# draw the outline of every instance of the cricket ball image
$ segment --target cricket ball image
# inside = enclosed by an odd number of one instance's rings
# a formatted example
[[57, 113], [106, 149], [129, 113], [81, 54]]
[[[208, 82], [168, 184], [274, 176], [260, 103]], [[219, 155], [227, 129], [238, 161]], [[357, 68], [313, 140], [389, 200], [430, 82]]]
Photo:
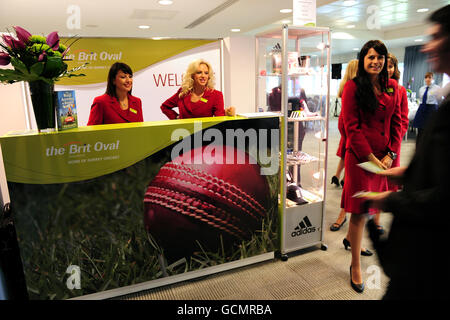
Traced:
[[[209, 250], [216, 253], [221, 244], [221, 237], [226, 250], [244, 239], [249, 239], [256, 230], [261, 230], [262, 221], [266, 216], [269, 204], [270, 192], [267, 180], [260, 172], [261, 168], [249, 154], [237, 148], [224, 145], [222, 150], [205, 151], [205, 147], [193, 149], [166, 163], [150, 183], [146, 191], [144, 199], [144, 221], [146, 229], [163, 250], [165, 257], [169, 260], [190, 256], [194, 251]], [[212, 155], [215, 161], [210, 160]], [[232, 158], [234, 163], [230, 163]]]

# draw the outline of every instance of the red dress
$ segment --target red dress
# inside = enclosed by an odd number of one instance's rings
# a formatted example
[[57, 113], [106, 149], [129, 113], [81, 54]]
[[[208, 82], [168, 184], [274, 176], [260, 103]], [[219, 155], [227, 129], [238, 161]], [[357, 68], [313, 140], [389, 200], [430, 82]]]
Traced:
[[[219, 116], [225, 116], [224, 104], [222, 92], [212, 89], [206, 89], [201, 99], [196, 102], [191, 102], [191, 94], [186, 94], [183, 98], [179, 98], [180, 88], [175, 94], [164, 102], [160, 107], [163, 113], [170, 119], [177, 119], [177, 115], [180, 119]], [[178, 107], [179, 113], [171, 109]]]
[[386, 178], [369, 172], [356, 165], [359, 163], [366, 162], [369, 154], [372, 153], [380, 160], [387, 154], [387, 149], [394, 151], [398, 150], [401, 142], [401, 127], [402, 129], [400, 109], [397, 102], [398, 96], [398, 86], [395, 80], [390, 79], [388, 85], [388, 92], [384, 92], [377, 96], [379, 105], [374, 114], [370, 113], [365, 113], [357, 106], [355, 97], [356, 85], [353, 80], [348, 81], [345, 85], [342, 98], [342, 106], [343, 120], [346, 136], [345, 167], [345, 183], [343, 193], [343, 199], [345, 211], [356, 214], [365, 213], [362, 206], [364, 200], [352, 197], [356, 192], [363, 191], [374, 191], [379, 192], [386, 191], [388, 187]]
[[128, 95], [128, 103], [129, 107], [126, 111], [121, 109], [119, 101], [114, 97], [112, 97], [105, 93], [101, 96], [96, 97], [91, 107], [89, 118], [87, 125], [112, 124], [118, 123], [139, 122], [143, 122], [142, 103], [140, 99], [129, 94]]
[[341, 137], [339, 143], [338, 149], [336, 155], [341, 158], [344, 159], [345, 156], [346, 140], [345, 130], [343, 122], [343, 117], [342, 110], [341, 108], [341, 112], [338, 118], [338, 129]]

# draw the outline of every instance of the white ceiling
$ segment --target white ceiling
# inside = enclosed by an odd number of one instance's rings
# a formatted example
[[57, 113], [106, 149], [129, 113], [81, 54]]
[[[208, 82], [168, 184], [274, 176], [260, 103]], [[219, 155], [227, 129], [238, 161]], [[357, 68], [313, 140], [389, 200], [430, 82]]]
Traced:
[[[134, 37], [219, 38], [240, 35], [252, 35], [268, 29], [280, 28], [283, 20], [288, 19], [292, 20], [292, 13], [280, 13], [279, 9], [292, 8], [292, 0], [174, 0], [172, 5], [168, 6], [159, 5], [157, 0], [130, 0], [126, 1], [108, 0], [42, 0], [38, 1], [22, 0], [0, 0], [0, 31], [5, 31], [16, 25], [22, 26], [31, 32], [45, 34], [57, 30], [61, 36], [77, 35], [81, 36]], [[450, 1], [436, 0], [359, 0], [353, 5], [346, 7], [343, 0], [337, 1], [317, 0], [317, 26], [330, 27], [333, 35], [332, 54], [348, 53], [370, 39], [382, 39], [390, 48], [421, 44], [413, 40], [423, 37], [426, 27], [424, 20], [432, 11], [450, 3]], [[371, 20], [373, 14], [366, 12], [373, 5], [379, 10], [380, 29], [368, 27], [367, 22]], [[73, 21], [73, 11], [67, 11], [74, 4], [80, 11], [79, 19], [81, 23], [79, 29], [68, 29], [67, 22]], [[229, 6], [192, 28], [185, 27], [224, 4], [228, 2]], [[418, 13], [417, 9], [430, 8], [430, 12]], [[240, 33], [231, 33], [232, 27], [241, 29]], [[149, 25], [150, 29], [139, 29], [138, 25]], [[353, 29], [348, 29], [348, 25], [355, 25]]]

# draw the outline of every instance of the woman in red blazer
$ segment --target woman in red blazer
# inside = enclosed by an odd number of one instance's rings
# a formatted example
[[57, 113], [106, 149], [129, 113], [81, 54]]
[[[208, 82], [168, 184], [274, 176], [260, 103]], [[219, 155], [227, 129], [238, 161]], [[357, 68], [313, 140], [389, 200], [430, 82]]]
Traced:
[[[161, 106], [162, 112], [170, 119], [198, 118], [199, 117], [225, 116], [224, 102], [222, 93], [214, 89], [214, 74], [211, 65], [202, 59], [198, 59], [190, 63], [184, 76], [181, 88], [171, 97], [164, 102]], [[178, 113], [172, 109], [178, 108]]]
[[110, 124], [118, 123], [139, 122], [143, 122], [142, 104], [140, 99], [131, 95], [132, 90], [133, 76], [131, 68], [127, 65], [123, 63], [117, 62], [112, 65], [109, 71], [106, 92], [101, 96], [95, 98], [91, 108], [89, 119], [87, 125]]
[[343, 120], [346, 136], [345, 169], [345, 182], [343, 192], [343, 196], [345, 211], [351, 213], [349, 228], [349, 239], [344, 239], [344, 245], [351, 246], [352, 259], [350, 269], [350, 280], [352, 288], [359, 293], [365, 289], [362, 277], [360, 261], [362, 238], [367, 210], [363, 206], [363, 200], [352, 196], [359, 191], [385, 191], [388, 187], [386, 177], [380, 176], [360, 168], [357, 164], [370, 161], [381, 169], [390, 168], [401, 141], [401, 117], [398, 105], [398, 86], [396, 80], [388, 79], [387, 66], [387, 49], [381, 41], [371, 40], [366, 43], [360, 51], [357, 76], [352, 80], [347, 81], [342, 96], [342, 104]]
[[[405, 87], [399, 85], [399, 102], [401, 114], [402, 123], [401, 134], [401, 140], [404, 137], [408, 129], [409, 123], [408, 112], [409, 114], [408, 104], [408, 100], [406, 91]], [[389, 78], [393, 79], [397, 81], [400, 79], [400, 72], [398, 68], [398, 60], [393, 54], [389, 53], [388, 56], [388, 72]], [[392, 162], [392, 167], [398, 167], [400, 164], [400, 144], [399, 149], [396, 151], [397, 155], [396, 159]], [[398, 185], [393, 183], [389, 183], [391, 181], [388, 181], [389, 187], [389, 190], [396, 191], [398, 190]]]

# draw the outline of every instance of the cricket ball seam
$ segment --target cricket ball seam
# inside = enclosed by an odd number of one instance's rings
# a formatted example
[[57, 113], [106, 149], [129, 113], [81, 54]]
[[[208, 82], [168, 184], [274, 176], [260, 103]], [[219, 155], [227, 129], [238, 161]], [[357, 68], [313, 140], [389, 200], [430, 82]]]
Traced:
[[[204, 181], [207, 183], [211, 183], [220, 189], [226, 194], [230, 194], [227, 196], [223, 196], [220, 194], [221, 197], [225, 197], [228, 202], [233, 196], [252, 209], [262, 217], [266, 216], [265, 215], [265, 209], [259, 202], [254, 199], [243, 190], [223, 180], [212, 175], [199, 170], [193, 169], [185, 166], [172, 163], [167, 163], [169, 164], [161, 169], [170, 171], [171, 170], [183, 173], [193, 178], [196, 178]], [[231, 190], [227, 189], [228, 186]], [[235, 201], [234, 204], [238, 205]], [[203, 188], [203, 186], [199, 186]]]
[[216, 196], [220, 198], [225, 201], [225, 205], [228, 202], [234, 205], [244, 212], [248, 214], [252, 219], [258, 220], [258, 218], [249, 210], [237, 202], [232, 200], [233, 199], [228, 198], [221, 194], [213, 191], [200, 184], [194, 183], [194, 182], [179, 178], [175, 178], [171, 176], [160, 174], [159, 176], [173, 181], [178, 183], [180, 182], [192, 185], [193, 186], [201, 188], [207, 192], [213, 193]]
[[[155, 189], [152, 191], [147, 191], [145, 195], [144, 202], [154, 203], [169, 209], [194, 218], [227, 232], [237, 237], [241, 237], [246, 234], [244, 231], [235, 226], [228, 223], [224, 220], [210, 214], [203, 210], [190, 205], [189, 200], [197, 201], [213, 210], [217, 210], [225, 216], [230, 215], [211, 204], [192, 197], [183, 197], [183, 195], [178, 192], [163, 188], [155, 187], [151, 187], [148, 189]], [[168, 195], [160, 194], [160, 190], [168, 193]], [[236, 229], [237, 233], [227, 228], [227, 227]], [[210, 220], [211, 219], [222, 224], [218, 224]], [[173, 202], [177, 204], [176, 206], [169, 203]], [[183, 209], [182, 206], [190, 210]]]

